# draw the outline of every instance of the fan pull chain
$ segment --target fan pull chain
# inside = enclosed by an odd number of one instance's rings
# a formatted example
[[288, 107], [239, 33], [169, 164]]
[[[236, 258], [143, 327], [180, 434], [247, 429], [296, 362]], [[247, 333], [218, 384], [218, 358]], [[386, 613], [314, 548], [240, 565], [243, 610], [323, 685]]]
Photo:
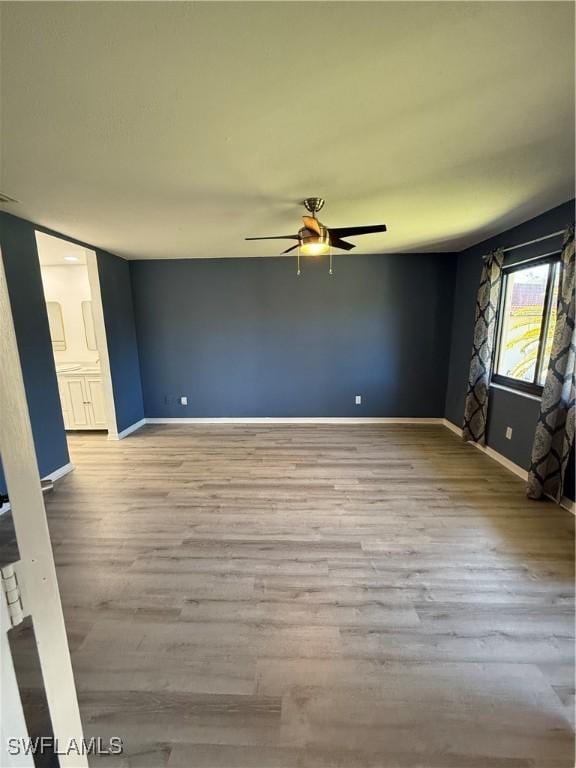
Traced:
[[297, 276], [299, 276], [301, 275], [300, 264], [300, 245], [298, 245], [297, 254]]
[[329, 250], [329, 275], [333, 275], [333, 259], [332, 248], [330, 245]]

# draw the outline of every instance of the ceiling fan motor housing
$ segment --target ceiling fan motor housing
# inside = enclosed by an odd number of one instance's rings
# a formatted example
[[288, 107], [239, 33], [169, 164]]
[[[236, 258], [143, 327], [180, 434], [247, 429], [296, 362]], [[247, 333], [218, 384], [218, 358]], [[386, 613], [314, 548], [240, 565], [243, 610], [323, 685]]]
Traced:
[[316, 232], [305, 227], [302, 228], [298, 231], [299, 241], [301, 245], [310, 244], [323, 244], [330, 245], [329, 231], [321, 225], [320, 226], [321, 233], [319, 234]]
[[325, 199], [318, 197], [312, 197], [304, 199], [303, 203], [307, 211], [311, 213], [313, 216], [322, 209], [325, 203]]

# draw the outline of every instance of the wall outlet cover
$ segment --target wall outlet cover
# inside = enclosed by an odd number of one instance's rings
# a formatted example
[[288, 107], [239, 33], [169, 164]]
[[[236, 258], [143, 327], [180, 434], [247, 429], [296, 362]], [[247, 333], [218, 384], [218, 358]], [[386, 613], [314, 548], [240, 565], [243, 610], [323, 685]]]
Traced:
[[362, 396], [360, 395], [356, 395], [355, 398], [355, 403], [356, 405], [360, 405], [362, 401]]
[[187, 396], [181, 396], [180, 399], [180, 404], [184, 406], [188, 405], [188, 400]]
[[508, 426], [506, 429], [505, 435], [506, 439], [509, 439], [509, 441], [512, 437], [513, 432], [512, 427]]

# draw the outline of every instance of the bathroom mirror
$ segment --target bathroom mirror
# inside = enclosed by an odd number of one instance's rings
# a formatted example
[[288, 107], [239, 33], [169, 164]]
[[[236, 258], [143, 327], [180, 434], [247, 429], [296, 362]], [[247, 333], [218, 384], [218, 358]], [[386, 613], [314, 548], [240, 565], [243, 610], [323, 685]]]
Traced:
[[52, 344], [54, 350], [62, 351], [66, 349], [66, 344], [63, 320], [60, 302], [50, 301], [46, 303], [50, 333]]
[[85, 332], [86, 344], [89, 351], [97, 351], [97, 346], [94, 327], [94, 323], [92, 311], [92, 301], [83, 301], [81, 304]]

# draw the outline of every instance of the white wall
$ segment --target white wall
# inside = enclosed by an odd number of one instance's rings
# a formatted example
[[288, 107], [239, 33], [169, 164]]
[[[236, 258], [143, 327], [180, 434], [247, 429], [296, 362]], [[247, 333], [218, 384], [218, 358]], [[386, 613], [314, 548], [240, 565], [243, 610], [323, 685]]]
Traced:
[[92, 351], [87, 348], [81, 301], [91, 301], [91, 295], [87, 268], [85, 264], [74, 265], [50, 266], [41, 265], [41, 271], [45, 297], [46, 302], [53, 301], [60, 303], [65, 331], [66, 345], [66, 350], [54, 350], [54, 356], [57, 363], [69, 363], [73, 362], [94, 363], [99, 359], [99, 351]]

